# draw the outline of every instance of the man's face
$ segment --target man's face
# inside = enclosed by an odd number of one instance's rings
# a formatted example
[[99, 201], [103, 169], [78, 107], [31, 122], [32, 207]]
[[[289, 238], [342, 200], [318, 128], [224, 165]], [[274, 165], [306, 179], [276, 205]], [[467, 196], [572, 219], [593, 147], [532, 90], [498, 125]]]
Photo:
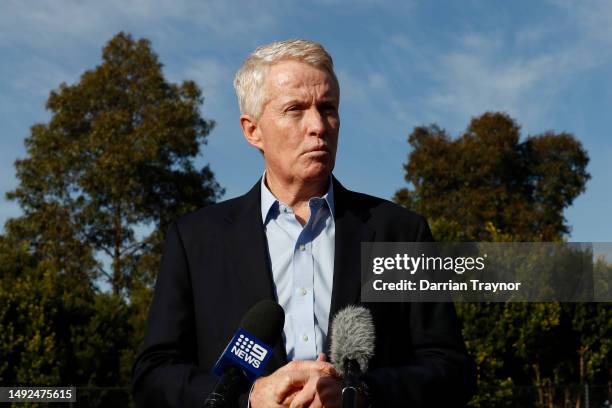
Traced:
[[339, 97], [337, 88], [331, 76], [325, 71], [301, 62], [289, 60], [272, 65], [269, 70], [264, 83], [267, 102], [257, 123], [251, 143], [263, 151], [267, 169], [273, 176], [286, 182], [303, 181], [314, 181], [328, 178], [334, 167], [340, 121], [338, 114]]

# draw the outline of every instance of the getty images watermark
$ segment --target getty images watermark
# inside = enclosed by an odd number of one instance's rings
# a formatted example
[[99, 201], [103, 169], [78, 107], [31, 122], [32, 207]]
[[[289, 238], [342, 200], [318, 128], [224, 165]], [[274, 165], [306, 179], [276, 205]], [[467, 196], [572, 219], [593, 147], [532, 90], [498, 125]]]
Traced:
[[612, 302], [612, 243], [534, 243], [518, 242], [492, 243], [486, 242], [466, 243], [378, 242], [362, 244], [361, 271], [362, 282], [361, 299], [365, 302], [414, 302], [443, 301], [476, 302], [486, 301], [501, 302], [547, 302], [551, 301], [570, 302]]

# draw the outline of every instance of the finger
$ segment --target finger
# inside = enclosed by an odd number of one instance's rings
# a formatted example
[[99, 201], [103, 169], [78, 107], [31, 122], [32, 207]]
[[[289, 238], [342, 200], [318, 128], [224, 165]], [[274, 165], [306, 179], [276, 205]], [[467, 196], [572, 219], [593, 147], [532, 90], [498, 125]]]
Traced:
[[282, 372], [283, 371], [293, 371], [308, 370], [310, 366], [313, 361], [299, 360], [293, 360], [288, 363], [277, 370], [278, 371]]
[[322, 400], [318, 394], [315, 394], [315, 396], [312, 402], [310, 403], [309, 408], [323, 408], [324, 406]]
[[341, 378], [341, 375], [335, 368], [331, 363], [316, 360], [318, 361], [314, 362], [318, 364], [310, 369], [318, 375], [326, 375], [338, 378]]
[[300, 390], [298, 389], [295, 390], [295, 391], [288, 394], [282, 402], [281, 405], [284, 407], [289, 407], [295, 397]]
[[274, 398], [274, 394], [275, 382], [270, 376], [259, 378], [255, 383], [252, 392], [250, 396], [250, 402], [252, 407], [270, 407], [281, 408], [281, 406], [277, 404]]
[[301, 391], [298, 392], [290, 404], [290, 408], [297, 408], [308, 407], [315, 397], [316, 395], [316, 379], [308, 381]]
[[327, 356], [323, 353], [319, 353], [319, 354], [316, 360], [293, 360], [277, 370], [278, 371], [287, 371], [308, 370], [314, 368], [320, 368], [326, 366], [331, 366], [331, 363], [326, 361]]
[[327, 373], [333, 372], [335, 370], [334, 366], [330, 363], [326, 361], [318, 359], [320, 358], [320, 357], [315, 361], [303, 362], [306, 363], [310, 363], [308, 364], [304, 364], [303, 367], [309, 370], [314, 371], [318, 371], [322, 372]]
[[293, 392], [300, 389], [307, 383], [309, 376], [307, 372], [303, 371], [287, 371], [280, 375], [278, 381], [275, 382], [276, 384], [274, 392], [274, 396], [275, 400], [278, 404], [282, 403], [287, 396]]
[[280, 373], [299, 372], [304, 372], [308, 374], [308, 376], [319, 376], [322, 374], [341, 378], [341, 376], [333, 366], [331, 363], [324, 361], [319, 361], [320, 356], [316, 361], [308, 360], [293, 360], [276, 371]]
[[326, 361], [321, 360], [321, 356], [320, 354], [316, 361], [308, 360], [295, 360], [290, 362], [284, 366], [277, 370], [278, 372], [301, 371], [309, 372], [310, 374], [317, 373], [323, 373], [329, 375], [340, 377], [339, 373], [335, 369], [332, 364]]
[[318, 397], [323, 405], [327, 407], [339, 406], [341, 402], [342, 389], [341, 380], [331, 377], [321, 377], [317, 383], [316, 392]]

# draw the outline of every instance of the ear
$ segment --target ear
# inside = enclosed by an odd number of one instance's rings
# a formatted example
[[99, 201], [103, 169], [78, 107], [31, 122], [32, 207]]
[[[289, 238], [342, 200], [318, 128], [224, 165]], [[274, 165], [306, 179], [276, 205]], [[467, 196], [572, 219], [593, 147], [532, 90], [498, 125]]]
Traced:
[[240, 115], [240, 125], [242, 129], [244, 136], [248, 143], [257, 148], [261, 151], [263, 151], [263, 144], [261, 138], [261, 131], [257, 121], [249, 115]]

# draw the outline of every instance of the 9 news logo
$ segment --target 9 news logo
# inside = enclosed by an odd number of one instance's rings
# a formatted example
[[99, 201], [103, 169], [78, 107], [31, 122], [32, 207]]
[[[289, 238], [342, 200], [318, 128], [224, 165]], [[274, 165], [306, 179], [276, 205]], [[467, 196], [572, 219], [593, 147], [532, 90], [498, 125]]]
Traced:
[[234, 355], [255, 368], [259, 368], [267, 355], [268, 351], [253, 340], [248, 338], [244, 334], [240, 334], [231, 349], [231, 351]]
[[222, 376], [227, 366], [232, 365], [242, 368], [248, 379], [253, 381], [262, 374], [263, 370], [272, 354], [272, 349], [263, 342], [244, 329], [240, 328], [228, 343], [225, 349], [213, 368], [213, 373], [218, 376]]

